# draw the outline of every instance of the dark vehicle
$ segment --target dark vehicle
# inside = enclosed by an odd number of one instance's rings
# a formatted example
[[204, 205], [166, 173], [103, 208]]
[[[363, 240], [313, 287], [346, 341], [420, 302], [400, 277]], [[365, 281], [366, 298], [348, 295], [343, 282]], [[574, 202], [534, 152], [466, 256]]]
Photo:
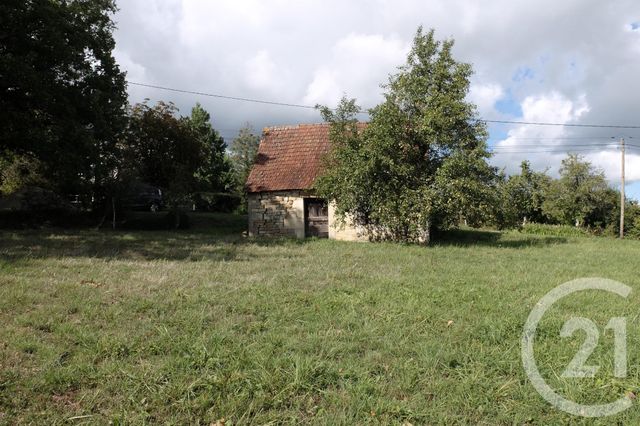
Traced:
[[161, 189], [157, 187], [145, 184], [136, 184], [129, 189], [122, 199], [122, 204], [125, 209], [134, 210], [150, 211], [155, 212], [164, 208], [165, 206]]

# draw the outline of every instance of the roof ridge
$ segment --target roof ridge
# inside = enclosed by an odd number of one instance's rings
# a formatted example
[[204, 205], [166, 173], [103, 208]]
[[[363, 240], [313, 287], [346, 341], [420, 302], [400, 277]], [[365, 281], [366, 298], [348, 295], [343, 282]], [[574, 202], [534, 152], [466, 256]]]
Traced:
[[295, 129], [311, 127], [317, 127], [329, 125], [329, 123], [299, 123], [297, 124], [286, 125], [274, 126], [268, 126], [263, 128], [263, 132], [268, 131], [295, 130]]

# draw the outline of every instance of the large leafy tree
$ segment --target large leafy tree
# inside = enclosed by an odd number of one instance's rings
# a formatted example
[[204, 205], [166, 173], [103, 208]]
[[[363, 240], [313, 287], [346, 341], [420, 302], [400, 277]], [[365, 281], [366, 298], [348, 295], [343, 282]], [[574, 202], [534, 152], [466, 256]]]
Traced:
[[121, 176], [135, 179], [167, 190], [172, 199], [179, 201], [198, 187], [197, 173], [207, 161], [209, 152], [205, 147], [199, 137], [185, 121], [177, 116], [178, 109], [171, 103], [158, 102], [155, 106], [151, 107], [145, 103], [134, 105], [131, 110], [129, 126], [122, 144], [123, 166], [120, 172]]
[[553, 180], [544, 172], [536, 172], [531, 169], [531, 164], [527, 161], [521, 162], [521, 170], [520, 174], [512, 175], [504, 182], [503, 191], [503, 205], [506, 225], [524, 224], [527, 222], [546, 223], [547, 218], [543, 210], [543, 204], [548, 190]]
[[603, 171], [595, 168], [592, 164], [575, 154], [570, 154], [562, 163], [560, 170], [560, 178], [553, 181], [549, 187], [543, 206], [544, 213], [553, 221], [564, 224], [580, 226], [595, 226], [602, 227], [615, 221], [618, 193], [608, 185]]
[[326, 172], [315, 184], [319, 193], [335, 202], [338, 214], [367, 227], [374, 237], [399, 241], [428, 242], [431, 228], [455, 226], [462, 219], [476, 224], [492, 216], [495, 204], [497, 177], [496, 170], [487, 164], [486, 128], [484, 123], [476, 119], [476, 107], [466, 100], [472, 68], [469, 64], [457, 62], [452, 56], [453, 40], [436, 41], [433, 30], [426, 33], [420, 27], [416, 34], [407, 61], [384, 87], [384, 102], [369, 111], [371, 118], [366, 127], [357, 124], [356, 117], [360, 110], [354, 101], [344, 99], [336, 112], [322, 106], [323, 117], [331, 124], [332, 150], [327, 159]]
[[126, 123], [125, 107], [126, 103], [125, 76], [119, 69], [112, 54], [115, 44], [112, 34], [114, 27], [112, 16], [116, 9], [114, 0], [6, 0], [0, 3], [0, 116], [0, 151], [6, 157], [20, 158], [33, 157], [41, 163], [43, 176], [56, 189], [62, 192], [78, 192], [102, 185], [116, 165], [116, 140]]
[[199, 143], [203, 152], [204, 160], [203, 164], [196, 170], [195, 175], [200, 190], [207, 191], [220, 192], [230, 190], [232, 185], [231, 165], [226, 154], [226, 145], [224, 140], [212, 126], [210, 114], [198, 103], [192, 109], [190, 116], [185, 119], [185, 123], [189, 127]]
[[250, 124], [246, 123], [239, 131], [237, 136], [234, 138], [230, 147], [230, 157], [236, 176], [238, 190], [242, 191], [252, 167], [256, 159], [260, 139]]

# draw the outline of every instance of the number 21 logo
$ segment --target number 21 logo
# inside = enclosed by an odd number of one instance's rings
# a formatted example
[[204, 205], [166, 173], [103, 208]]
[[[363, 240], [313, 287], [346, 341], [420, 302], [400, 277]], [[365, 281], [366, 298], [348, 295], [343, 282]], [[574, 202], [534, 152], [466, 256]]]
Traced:
[[[576, 331], [581, 330], [585, 331], [586, 337], [580, 348], [561, 375], [566, 378], [593, 378], [601, 366], [585, 365], [588, 359], [596, 348], [600, 337], [597, 325], [592, 320], [582, 317], [574, 317], [565, 322], [560, 332], [560, 336], [564, 338], [571, 337]], [[605, 330], [613, 330], [614, 336], [614, 376], [620, 378], [626, 378], [627, 374], [626, 323], [626, 318], [622, 317], [614, 317], [605, 325]]]

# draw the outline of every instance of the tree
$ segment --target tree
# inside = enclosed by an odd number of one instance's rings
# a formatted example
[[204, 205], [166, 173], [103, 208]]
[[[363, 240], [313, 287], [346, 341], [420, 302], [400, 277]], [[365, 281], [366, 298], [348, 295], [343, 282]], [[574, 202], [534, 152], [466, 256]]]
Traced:
[[512, 175], [504, 182], [503, 206], [506, 224], [511, 225], [524, 224], [528, 222], [545, 223], [547, 220], [543, 210], [543, 205], [545, 197], [552, 180], [545, 172], [534, 172], [531, 168], [529, 161], [523, 161], [521, 164], [521, 171], [519, 175]]
[[603, 171], [595, 168], [580, 156], [575, 154], [570, 154], [562, 163], [560, 170], [560, 178], [552, 182], [548, 189], [546, 198], [543, 204], [543, 211], [550, 219], [558, 223], [579, 226], [591, 226], [604, 227], [613, 220], [612, 215], [616, 216], [616, 191], [609, 187]]
[[475, 223], [493, 215], [498, 177], [495, 169], [487, 165], [486, 125], [476, 118], [476, 107], [466, 100], [472, 70], [470, 64], [456, 62], [452, 56], [453, 40], [435, 41], [433, 29], [425, 34], [419, 27], [406, 62], [384, 87], [386, 91], [382, 103], [369, 111], [371, 119], [366, 127], [357, 125], [356, 115], [361, 111], [354, 100], [343, 99], [337, 111], [321, 106], [324, 119], [331, 124], [332, 149], [326, 160], [325, 173], [315, 183], [320, 195], [335, 201], [338, 217], [349, 217], [357, 223], [366, 226], [374, 237], [399, 241], [428, 242], [432, 227], [446, 228], [456, 225], [463, 218]]
[[116, 63], [113, 54], [115, 44], [112, 34], [114, 27], [111, 17], [116, 9], [114, 0], [5, 0], [0, 5], [0, 113], [0, 150], [10, 156], [31, 156], [42, 162], [42, 175], [60, 192], [77, 193], [101, 186], [115, 168], [117, 138], [126, 125], [126, 105], [125, 76]]
[[198, 102], [192, 109], [191, 115], [185, 119], [186, 125], [190, 128], [196, 139], [201, 145], [204, 157], [204, 163], [196, 170], [195, 175], [200, 190], [211, 192], [222, 192], [230, 190], [233, 185], [231, 174], [231, 166], [226, 154], [226, 145], [223, 138], [219, 134], [213, 127], [210, 120], [210, 115]]
[[49, 183], [42, 177], [42, 165], [39, 160], [27, 155], [6, 155], [4, 159], [0, 160], [0, 194], [9, 194], [14, 192], [25, 186], [49, 187]]
[[237, 188], [240, 193], [244, 192], [244, 186], [257, 156], [260, 139], [255, 133], [250, 123], [246, 123], [239, 131], [237, 136], [234, 139], [230, 147], [230, 159], [236, 175]]
[[195, 133], [185, 120], [177, 118], [177, 108], [171, 103], [158, 102], [153, 108], [144, 103], [135, 105], [131, 109], [129, 126], [122, 145], [123, 167], [119, 172], [123, 175], [130, 175], [145, 183], [165, 189], [174, 203], [184, 202], [189, 194], [197, 188], [198, 180], [196, 174], [210, 158], [208, 150], [200, 138], [201, 134]]

